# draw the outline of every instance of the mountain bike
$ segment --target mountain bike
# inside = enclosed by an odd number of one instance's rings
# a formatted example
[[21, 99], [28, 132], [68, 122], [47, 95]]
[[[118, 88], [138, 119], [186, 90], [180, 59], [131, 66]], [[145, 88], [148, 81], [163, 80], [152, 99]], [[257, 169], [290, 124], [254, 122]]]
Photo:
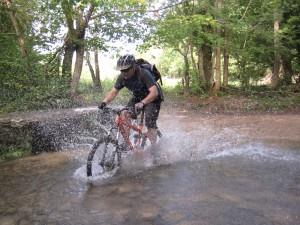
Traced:
[[[128, 107], [124, 107], [120, 109], [115, 109], [107, 107], [101, 110], [102, 118], [106, 115], [108, 115], [108, 126], [101, 124], [98, 126], [104, 131], [104, 135], [99, 138], [93, 145], [89, 153], [87, 161], [87, 175], [88, 177], [92, 176], [96, 174], [102, 174], [109, 171], [112, 171], [113, 169], [121, 167], [122, 155], [123, 153], [136, 150], [137, 149], [143, 149], [150, 141], [145, 131], [144, 133], [144, 109], [136, 119], [132, 119], [131, 123], [126, 120], [121, 112], [126, 111], [132, 113]], [[125, 129], [124, 128], [130, 129], [130, 133], [129, 137], [125, 137], [121, 131]], [[158, 128], [156, 128], [158, 138], [162, 138], [162, 134]]]

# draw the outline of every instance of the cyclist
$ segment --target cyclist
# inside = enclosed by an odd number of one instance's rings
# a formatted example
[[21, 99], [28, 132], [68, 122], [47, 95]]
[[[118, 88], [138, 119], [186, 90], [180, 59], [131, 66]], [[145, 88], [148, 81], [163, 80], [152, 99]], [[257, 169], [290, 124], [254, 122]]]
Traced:
[[[160, 86], [156, 82], [153, 76], [150, 71], [146, 69], [141, 67], [137, 64], [134, 56], [130, 54], [126, 54], [118, 59], [116, 69], [120, 71], [120, 74], [117, 79], [115, 83], [113, 88], [108, 92], [103, 100], [99, 106], [100, 109], [102, 109], [116, 97], [121, 89], [125, 87], [132, 92], [133, 95], [127, 105], [129, 107], [133, 110], [129, 111], [136, 112], [141, 111], [143, 108], [145, 112], [145, 124], [147, 128], [147, 135], [151, 143], [151, 144], [156, 143], [157, 135], [157, 124], [156, 124], [159, 114], [161, 103], [163, 99], [163, 95]], [[123, 114], [125, 119], [129, 120], [136, 117], [136, 113], [129, 113], [127, 112]], [[121, 131], [124, 136], [127, 137], [129, 136], [129, 129], [127, 130]]]

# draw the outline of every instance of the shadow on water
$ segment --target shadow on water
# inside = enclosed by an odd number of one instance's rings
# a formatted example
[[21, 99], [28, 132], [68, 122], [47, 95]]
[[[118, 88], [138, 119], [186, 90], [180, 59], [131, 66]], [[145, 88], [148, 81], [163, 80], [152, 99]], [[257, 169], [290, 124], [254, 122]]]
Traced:
[[295, 141], [292, 147], [283, 141], [279, 147], [257, 139], [256, 135], [244, 131], [247, 127], [229, 126], [226, 121], [231, 118], [200, 118], [187, 117], [183, 114], [174, 119], [164, 116], [161, 128], [164, 133], [163, 139], [153, 148], [137, 154], [129, 154], [124, 158], [122, 170], [116, 172], [107, 177], [96, 177], [89, 180], [85, 177], [85, 166], [87, 155], [87, 147], [78, 150], [43, 154], [0, 164], [0, 224], [131, 224], [163, 224], [223, 225], [225, 224], [266, 225], [283, 224], [298, 225], [300, 220], [300, 161], [299, 142]]

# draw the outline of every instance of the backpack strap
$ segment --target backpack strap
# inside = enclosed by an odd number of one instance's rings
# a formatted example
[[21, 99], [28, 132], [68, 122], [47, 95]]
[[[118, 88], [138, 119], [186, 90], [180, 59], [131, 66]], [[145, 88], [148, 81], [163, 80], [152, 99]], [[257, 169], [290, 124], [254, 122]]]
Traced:
[[[142, 74], [142, 70], [141, 68], [147, 69], [140, 65], [138, 65], [137, 70], [137, 72], [139, 80], [143, 82], [144, 83], [145, 83], [144, 79], [144, 75]], [[159, 94], [159, 98], [160, 96], [161, 101], [164, 101], [164, 95], [161, 88], [160, 84], [156, 81], [155, 82], [155, 86], [157, 87]], [[149, 72], [151, 73], [150, 70]], [[146, 65], [148, 65], [147, 63]]]

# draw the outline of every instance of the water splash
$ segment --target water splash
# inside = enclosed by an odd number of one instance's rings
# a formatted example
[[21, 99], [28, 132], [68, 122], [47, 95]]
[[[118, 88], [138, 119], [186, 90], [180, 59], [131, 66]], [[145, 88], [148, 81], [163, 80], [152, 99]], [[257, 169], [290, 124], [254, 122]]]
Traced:
[[[247, 157], [254, 160], [273, 160], [296, 161], [300, 161], [300, 157], [299, 152], [271, 147], [266, 144], [251, 139], [245, 133], [241, 132], [242, 128], [238, 126], [232, 127], [216, 126], [216, 124], [211, 121], [204, 120], [200, 122], [192, 121], [187, 117], [183, 117], [184, 121], [183, 123], [176, 119], [165, 123], [160, 129], [163, 134], [163, 138], [155, 145], [147, 149], [140, 154], [124, 155], [122, 156], [123, 160], [124, 170], [129, 172], [146, 169], [155, 166], [172, 164], [183, 161], [188, 161], [211, 160], [216, 158], [233, 157], [231, 156]], [[81, 161], [85, 164], [87, 161]], [[85, 176], [85, 172], [81, 173]]]
[[202, 128], [184, 133], [180, 128], [172, 130], [172, 132], [166, 134], [158, 145], [156, 151], [161, 164], [167, 164], [182, 161], [196, 161], [204, 159], [211, 159], [220, 157], [241, 156], [249, 157], [249, 158], [257, 160], [262, 160], [266, 159], [275, 160], [296, 161], [300, 161], [300, 155], [298, 151], [287, 150], [271, 147], [265, 144], [258, 142], [253, 143], [253, 140], [249, 140], [245, 135], [241, 135], [237, 130], [230, 128], [224, 128], [217, 131], [210, 127], [202, 127]]
[[92, 182], [90, 183], [102, 181], [112, 177], [116, 174], [119, 168], [118, 167], [108, 172], [103, 173], [103, 170], [101, 166], [97, 165], [97, 162], [93, 162], [93, 176], [87, 177], [86, 166], [87, 165], [84, 165], [77, 169], [73, 175], [74, 178], [81, 180], [85, 182]]

